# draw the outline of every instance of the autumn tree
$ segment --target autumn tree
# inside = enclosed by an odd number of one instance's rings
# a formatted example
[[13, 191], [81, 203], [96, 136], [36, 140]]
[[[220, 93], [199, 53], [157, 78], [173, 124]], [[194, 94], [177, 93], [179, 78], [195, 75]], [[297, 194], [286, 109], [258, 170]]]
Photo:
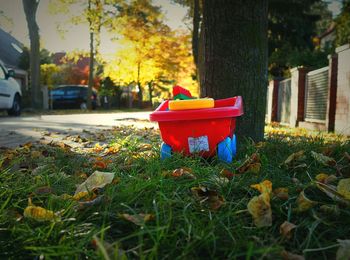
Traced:
[[39, 29], [38, 25], [36, 21], [36, 14], [37, 10], [40, 0], [22, 0], [23, 6], [28, 28], [30, 40], [30, 81], [32, 102], [32, 106], [37, 109], [40, 109], [42, 105], [41, 97], [40, 80], [40, 40]]
[[[100, 33], [102, 26], [109, 22], [109, 19], [117, 15], [117, 9], [119, 2], [123, 2], [120, 0], [87, 0], [89, 1], [81, 0], [58, 0], [51, 3], [50, 10], [51, 8], [51, 13], [70, 13], [70, 7], [79, 5], [82, 9], [82, 13], [77, 14], [72, 12], [69, 20], [71, 23], [76, 24], [87, 23], [89, 28], [89, 37], [90, 41], [89, 44], [90, 56], [89, 69], [88, 92], [88, 97], [92, 96], [92, 88], [94, 84], [94, 62], [96, 57], [98, 53], [100, 42]], [[87, 103], [88, 109], [92, 109], [91, 98], [87, 98]]]
[[244, 136], [259, 141], [263, 139], [266, 101], [267, 81], [267, 15], [268, 7], [267, 0], [251, 0], [247, 1], [233, 0], [203, 0], [203, 21], [202, 25], [203, 35], [203, 51], [204, 67], [200, 77], [201, 85], [201, 95], [212, 97], [216, 99], [242, 95], [244, 103], [244, 115], [239, 121], [237, 127], [237, 133], [240, 137]]
[[152, 94], [154, 87], [158, 85], [162, 81], [168, 81], [175, 80], [181, 71], [186, 70], [193, 70], [193, 62], [188, 44], [190, 39], [182, 33], [173, 31], [163, 23], [161, 10], [159, 7], [152, 5], [151, 1], [147, 0], [140, 1], [132, 1], [121, 6], [120, 16], [116, 27], [112, 28], [118, 32], [121, 36], [120, 43], [122, 47], [118, 52], [115, 60], [110, 65], [113, 69], [106, 68], [106, 73], [112, 72], [109, 76], [115, 81], [119, 82], [126, 85], [133, 83], [138, 86], [138, 95], [139, 105], [141, 108], [145, 90], [148, 89], [149, 96], [149, 100], [152, 101]]

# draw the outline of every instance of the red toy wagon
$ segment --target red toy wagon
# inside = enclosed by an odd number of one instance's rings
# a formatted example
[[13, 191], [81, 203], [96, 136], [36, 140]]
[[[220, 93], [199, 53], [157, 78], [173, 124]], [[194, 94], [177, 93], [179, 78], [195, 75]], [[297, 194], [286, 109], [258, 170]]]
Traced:
[[163, 142], [161, 146], [161, 159], [171, 157], [172, 152], [178, 152], [186, 155], [199, 154], [204, 157], [218, 156], [220, 160], [230, 163], [236, 152], [236, 139], [235, 135], [236, 117], [243, 115], [243, 106], [241, 96], [237, 96], [231, 98], [216, 100], [213, 108], [173, 111], [169, 110], [169, 100], [163, 102], [150, 116], [150, 120], [158, 122]]

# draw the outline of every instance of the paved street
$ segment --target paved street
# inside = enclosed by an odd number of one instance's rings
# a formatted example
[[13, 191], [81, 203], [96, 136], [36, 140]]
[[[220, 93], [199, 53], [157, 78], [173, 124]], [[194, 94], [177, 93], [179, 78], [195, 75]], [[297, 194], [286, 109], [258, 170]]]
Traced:
[[148, 120], [150, 112], [126, 112], [124, 113], [101, 113], [85, 114], [63, 115], [47, 115], [27, 117], [14, 117], [0, 116], [0, 147], [14, 147], [24, 143], [36, 141], [43, 137], [43, 133], [48, 132], [55, 132], [63, 134], [77, 134], [82, 133], [83, 130], [91, 131], [95, 131], [122, 125], [133, 125], [136, 127], [145, 127], [157, 126], [157, 124], [149, 122]]

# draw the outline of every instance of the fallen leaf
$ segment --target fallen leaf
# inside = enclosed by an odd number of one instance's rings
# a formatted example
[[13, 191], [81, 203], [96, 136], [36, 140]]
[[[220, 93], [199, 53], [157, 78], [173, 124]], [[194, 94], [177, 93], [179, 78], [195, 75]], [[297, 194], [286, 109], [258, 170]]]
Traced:
[[273, 190], [273, 194], [278, 198], [284, 200], [288, 200], [289, 197], [288, 192], [288, 188], [277, 188]]
[[[316, 184], [317, 188], [324, 192], [327, 196], [334, 200], [349, 206], [350, 204], [350, 200], [346, 198], [343, 194], [346, 194], [346, 188], [346, 184], [345, 187], [344, 188], [345, 190], [343, 190], [342, 191], [343, 187], [341, 187], [342, 194], [339, 192], [338, 191], [337, 187], [336, 187], [332, 185], [328, 185], [320, 182], [316, 182]], [[339, 183], [340, 183], [339, 181], [338, 185], [339, 187]], [[343, 183], [345, 184], [347, 183]]]
[[346, 260], [350, 259], [350, 240], [342, 240], [338, 239], [337, 242], [339, 243], [339, 247], [336, 254], [336, 260]]
[[303, 260], [305, 259], [304, 256], [300, 255], [294, 254], [285, 250], [284, 249], [281, 253], [282, 258], [285, 260]]
[[345, 178], [347, 179], [342, 179], [338, 182], [337, 189], [338, 193], [340, 193], [345, 199], [350, 200], [350, 178]]
[[210, 209], [215, 211], [216, 210], [217, 210], [222, 206], [224, 205], [225, 201], [223, 197], [216, 192], [218, 191], [208, 189], [208, 188], [201, 186], [197, 187], [195, 187], [191, 188], [191, 191], [194, 196], [200, 201], [200, 204], [207, 204]]
[[311, 151], [311, 154], [314, 159], [321, 164], [325, 165], [326, 166], [334, 166], [336, 165], [336, 161], [332, 158], [324, 155], [320, 153], [317, 153], [313, 151]]
[[33, 158], [33, 159], [41, 157], [42, 153], [39, 151], [31, 151], [31, 158]]
[[317, 204], [318, 203], [309, 199], [305, 196], [304, 189], [299, 195], [297, 199], [297, 211], [302, 212], [306, 211], [311, 208]]
[[50, 221], [59, 220], [59, 218], [53, 211], [37, 206], [35, 206], [32, 202], [30, 198], [28, 200], [28, 206], [25, 208], [24, 213], [24, 217], [31, 218], [37, 221]]
[[230, 180], [236, 175], [230, 171], [226, 169], [222, 169], [220, 173], [220, 176], [223, 177], [224, 177]]
[[260, 172], [261, 165], [260, 156], [258, 153], [254, 153], [247, 159], [236, 169], [238, 173], [242, 174], [243, 173], [247, 173], [249, 172], [254, 173], [256, 174]]
[[258, 227], [272, 226], [272, 214], [270, 202], [270, 195], [272, 191], [272, 185], [271, 181], [267, 180], [264, 180], [264, 181], [258, 184], [251, 185], [251, 187], [258, 190], [258, 191], [262, 193], [258, 196], [254, 196], [248, 203], [247, 207], [249, 212], [252, 216], [254, 221], [254, 224]]
[[93, 166], [93, 168], [104, 169], [108, 168], [107, 167], [107, 166], [106, 162], [102, 161], [96, 161]]
[[118, 215], [122, 218], [135, 224], [136, 225], [141, 226], [145, 224], [145, 223], [149, 221], [154, 220], [154, 215], [152, 214], [145, 214], [143, 213], [131, 215], [126, 213], [125, 213]]
[[80, 201], [79, 200], [78, 205], [77, 209], [80, 210], [100, 204], [104, 201], [105, 198], [104, 195], [100, 195], [95, 198], [91, 200], [85, 201]]
[[51, 194], [53, 193], [53, 189], [51, 187], [47, 186], [42, 186], [44, 187], [38, 187], [35, 191], [34, 193], [37, 194], [42, 195], [47, 194]]
[[280, 227], [280, 234], [285, 238], [290, 239], [292, 237], [292, 233], [293, 229], [295, 229], [297, 226], [294, 224], [287, 221], [286, 221], [282, 223]]
[[84, 191], [88, 192], [91, 191], [96, 188], [102, 188], [106, 185], [112, 182], [114, 177], [114, 173], [109, 172], [105, 172], [95, 171], [92, 175], [87, 178], [83, 183], [79, 185], [75, 192], [75, 195], [79, 193], [80, 192]]
[[264, 181], [258, 184], [251, 185], [250, 187], [256, 189], [262, 193], [271, 193], [272, 191], [272, 185], [271, 181], [267, 180], [264, 180]]
[[93, 148], [93, 151], [97, 153], [100, 152], [104, 150], [104, 147], [102, 146], [98, 143], [96, 143]]
[[184, 167], [184, 168], [175, 169], [171, 174], [172, 177], [176, 178], [183, 177], [191, 179], [196, 179], [196, 177], [192, 174], [192, 170], [189, 168]]
[[326, 184], [334, 182], [338, 178], [334, 175], [330, 175], [323, 173], [319, 173], [321, 174], [318, 174], [315, 178], [317, 181], [322, 183]]
[[85, 191], [80, 191], [82, 192], [79, 192], [70, 198], [72, 198], [74, 200], [79, 201], [83, 200], [84, 201], [90, 201], [94, 200], [97, 196], [97, 194], [93, 191], [89, 192]]
[[271, 226], [272, 224], [272, 214], [270, 202], [271, 201], [267, 200], [262, 194], [258, 196], [255, 196], [249, 201], [247, 206], [248, 210], [248, 212], [252, 215], [254, 222], [254, 224], [258, 227], [262, 227]]
[[300, 161], [304, 159], [305, 158], [304, 153], [304, 151], [303, 150], [293, 153], [289, 156], [288, 157], [284, 162], [284, 164], [288, 166], [289, 167], [294, 166], [298, 160], [299, 161]]

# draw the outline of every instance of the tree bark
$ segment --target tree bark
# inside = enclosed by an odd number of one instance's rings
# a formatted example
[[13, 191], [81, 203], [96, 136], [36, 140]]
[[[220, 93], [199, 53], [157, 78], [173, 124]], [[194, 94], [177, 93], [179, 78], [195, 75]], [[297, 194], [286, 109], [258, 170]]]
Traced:
[[[89, 110], [92, 110], [92, 99], [91, 101], [93, 83], [94, 75], [94, 37], [93, 22], [91, 18], [89, 16], [88, 18], [90, 34], [90, 48], [89, 67], [89, 74], [88, 83], [87, 102], [87, 106]], [[90, 13], [92, 8], [91, 5], [91, 0], [89, 0], [88, 3], [88, 10]]]
[[251, 138], [255, 141], [263, 140], [266, 103], [266, 95], [268, 82], [267, 63], [267, 22], [268, 0], [203, 0], [203, 19], [202, 23], [203, 33], [203, 51], [204, 67], [200, 77], [201, 89], [201, 96], [208, 96], [216, 99], [242, 95], [244, 104], [244, 115], [238, 120], [236, 134], [240, 137], [246, 137]]
[[36, 21], [36, 12], [40, 1], [34, 0], [22, 0], [24, 11], [26, 18], [29, 33], [30, 41], [30, 77], [31, 95], [32, 107], [36, 109], [42, 109], [42, 100], [40, 82], [40, 41], [39, 28]]
[[192, 41], [192, 50], [195, 64], [198, 71], [198, 59], [199, 41], [199, 34], [200, 16], [200, 1], [198, 0], [194, 0], [193, 18], [193, 22]]
[[89, 68], [89, 74], [88, 83], [87, 106], [89, 110], [92, 110], [92, 99], [91, 101], [93, 83], [94, 75], [94, 33], [92, 32], [90, 32], [90, 49]]
[[149, 100], [152, 107], [153, 103], [152, 105], [153, 92], [153, 82], [151, 81], [149, 82], [148, 83], [149, 98]]

